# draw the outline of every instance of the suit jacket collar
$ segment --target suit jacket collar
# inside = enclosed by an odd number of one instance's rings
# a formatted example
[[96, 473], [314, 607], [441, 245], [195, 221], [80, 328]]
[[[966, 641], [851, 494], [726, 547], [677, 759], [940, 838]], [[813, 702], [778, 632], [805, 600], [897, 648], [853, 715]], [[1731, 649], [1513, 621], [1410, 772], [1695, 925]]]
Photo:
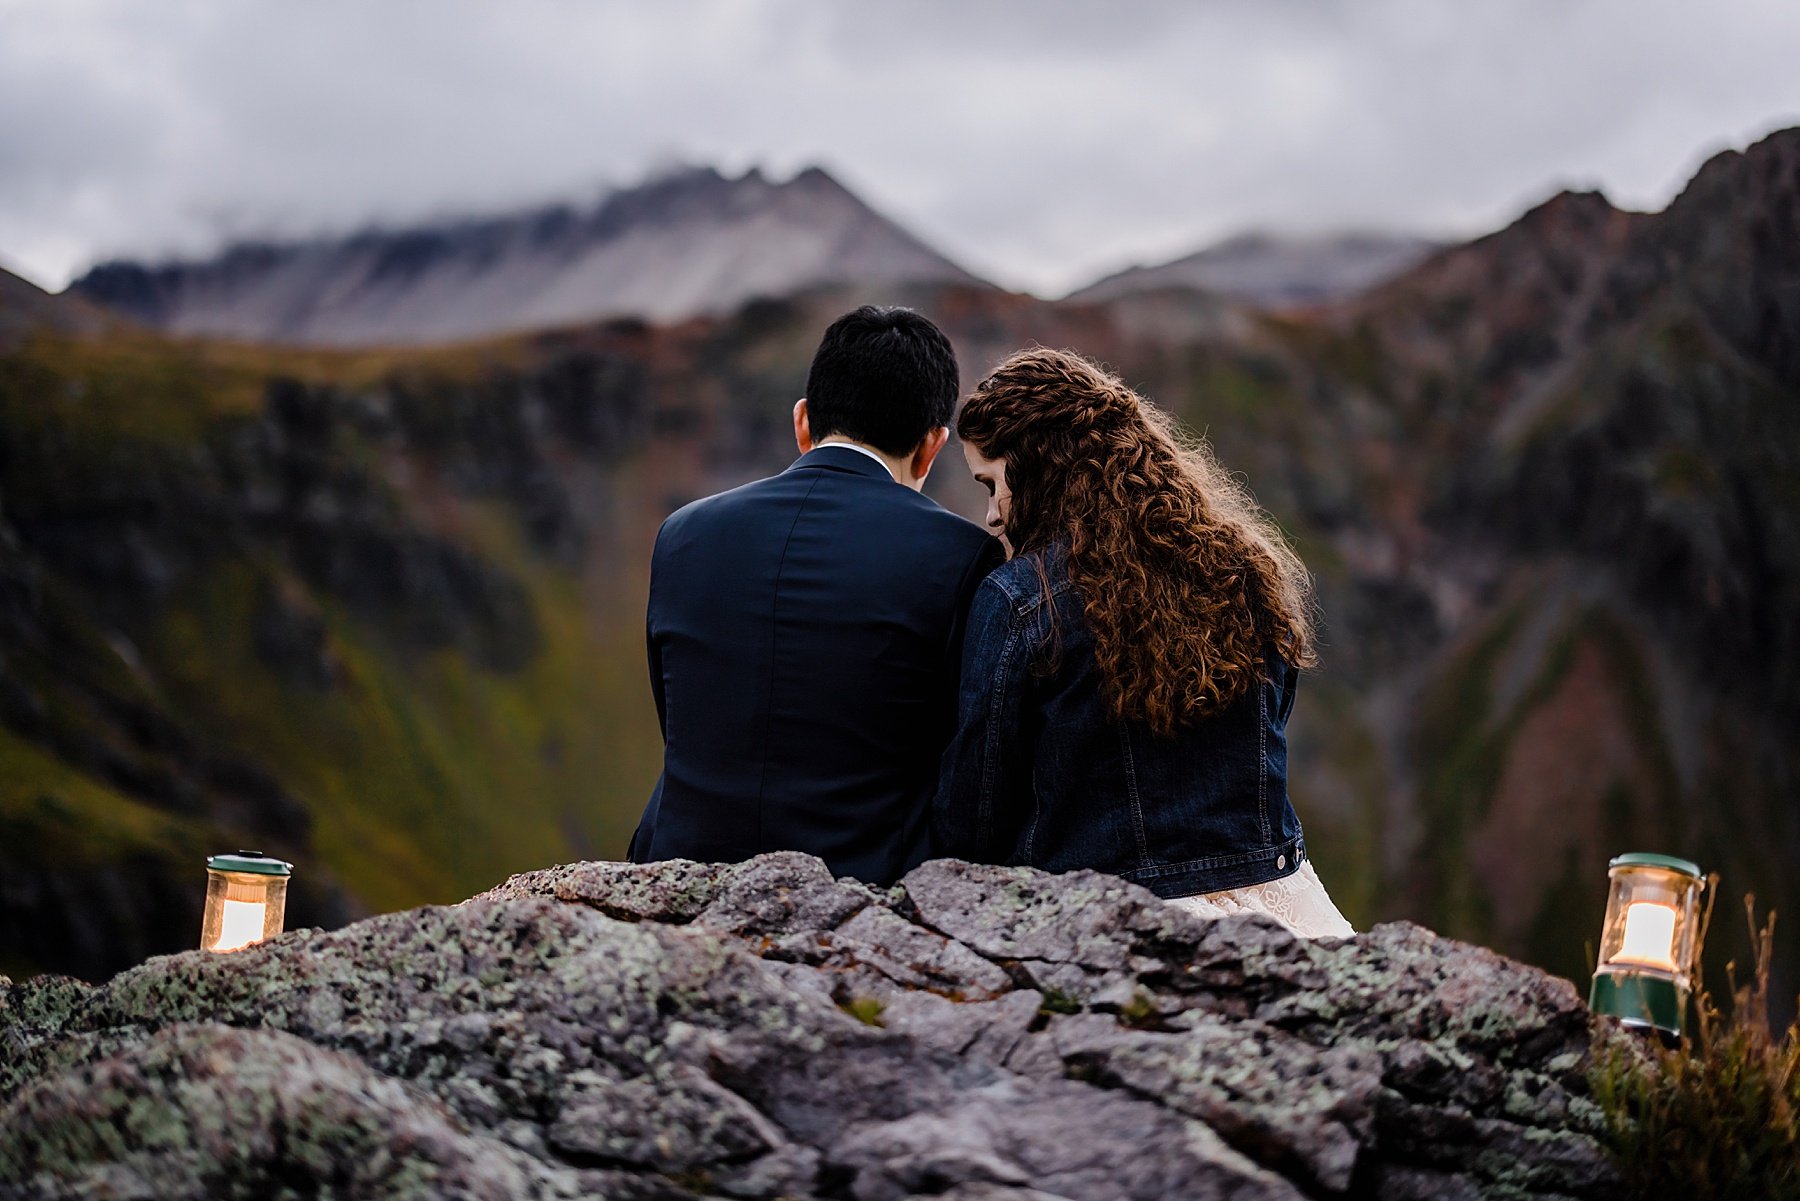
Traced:
[[889, 482], [895, 482], [884, 465], [872, 459], [868, 455], [841, 445], [824, 445], [816, 448], [797, 459], [787, 470], [818, 467], [847, 472]]

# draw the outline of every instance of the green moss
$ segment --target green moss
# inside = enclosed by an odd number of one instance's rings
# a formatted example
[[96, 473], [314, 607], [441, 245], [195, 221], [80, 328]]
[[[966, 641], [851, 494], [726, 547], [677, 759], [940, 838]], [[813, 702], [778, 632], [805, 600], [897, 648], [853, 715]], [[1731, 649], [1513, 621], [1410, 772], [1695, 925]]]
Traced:
[[875, 997], [857, 996], [837, 1003], [839, 1008], [864, 1025], [878, 1028], [885, 1027], [884, 1017], [885, 1005]]
[[1131, 1028], [1152, 1030], [1163, 1028], [1162, 1013], [1154, 995], [1141, 988], [1135, 991], [1131, 999], [1118, 1009], [1118, 1020], [1120, 1024]]

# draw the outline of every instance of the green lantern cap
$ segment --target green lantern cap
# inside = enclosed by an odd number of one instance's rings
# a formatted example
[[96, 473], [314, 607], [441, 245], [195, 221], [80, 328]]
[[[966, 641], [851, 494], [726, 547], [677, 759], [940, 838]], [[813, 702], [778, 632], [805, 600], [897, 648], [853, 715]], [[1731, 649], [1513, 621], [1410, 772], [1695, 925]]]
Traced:
[[241, 872], [285, 877], [291, 875], [293, 865], [288, 862], [264, 856], [261, 852], [241, 850], [233, 854], [214, 855], [208, 858], [207, 863], [209, 870]]
[[1696, 879], [1703, 879], [1700, 866], [1688, 860], [1663, 854], [1638, 852], [1619, 855], [1609, 861], [1609, 868], [1636, 866], [1649, 866], [1665, 868], [1686, 874]]

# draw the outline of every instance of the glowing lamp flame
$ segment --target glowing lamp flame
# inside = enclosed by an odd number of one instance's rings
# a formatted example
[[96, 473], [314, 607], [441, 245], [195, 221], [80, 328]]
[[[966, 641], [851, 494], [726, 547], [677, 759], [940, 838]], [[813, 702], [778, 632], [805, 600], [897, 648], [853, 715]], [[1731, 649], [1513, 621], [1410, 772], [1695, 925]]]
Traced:
[[1678, 914], [1673, 906], [1652, 902], [1635, 902], [1626, 907], [1621, 949], [1610, 959], [1613, 964], [1657, 969], [1673, 973], [1677, 971], [1674, 955], [1675, 931]]
[[263, 940], [267, 909], [267, 903], [230, 900], [222, 901], [219, 936], [209, 949], [216, 952], [234, 951]]

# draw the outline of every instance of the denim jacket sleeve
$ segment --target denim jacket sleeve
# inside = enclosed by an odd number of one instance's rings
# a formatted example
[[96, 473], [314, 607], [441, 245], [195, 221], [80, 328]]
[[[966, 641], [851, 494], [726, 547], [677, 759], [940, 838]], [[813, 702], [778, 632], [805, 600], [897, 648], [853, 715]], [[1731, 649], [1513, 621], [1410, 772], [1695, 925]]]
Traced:
[[933, 804], [933, 853], [980, 862], [1001, 862], [1011, 848], [1012, 834], [1030, 807], [1030, 753], [1024, 742], [1022, 711], [1028, 682], [1026, 625], [1003, 586], [990, 576], [976, 591], [967, 619], [958, 700], [958, 728], [942, 760], [939, 787]]

